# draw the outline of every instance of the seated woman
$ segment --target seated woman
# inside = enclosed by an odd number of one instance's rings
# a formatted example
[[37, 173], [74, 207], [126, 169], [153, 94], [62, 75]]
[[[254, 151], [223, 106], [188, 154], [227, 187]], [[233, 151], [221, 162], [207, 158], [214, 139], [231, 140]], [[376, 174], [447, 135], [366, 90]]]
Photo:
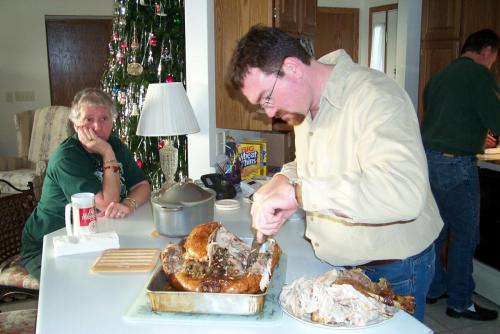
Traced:
[[139, 206], [150, 199], [150, 186], [141, 170], [137, 165], [130, 150], [116, 137], [110, 136], [116, 112], [113, 102], [109, 96], [97, 89], [88, 88], [77, 93], [73, 100], [69, 118], [73, 124], [76, 133], [64, 140], [51, 155], [43, 185], [41, 198], [36, 209], [28, 219], [23, 231], [21, 253], [21, 261], [31, 275], [40, 279], [43, 236], [65, 226], [64, 217], [65, 205], [70, 202], [71, 195], [81, 192], [90, 192], [95, 194], [95, 204], [97, 209], [108, 218], [123, 218], [128, 216]]

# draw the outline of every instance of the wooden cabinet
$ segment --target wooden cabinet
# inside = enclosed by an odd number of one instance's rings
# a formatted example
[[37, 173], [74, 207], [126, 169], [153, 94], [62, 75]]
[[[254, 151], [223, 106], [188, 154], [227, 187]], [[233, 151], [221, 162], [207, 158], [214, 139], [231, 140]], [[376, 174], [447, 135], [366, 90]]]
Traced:
[[[500, 34], [500, 1], [496, 0], [422, 0], [421, 41], [419, 95], [419, 106], [418, 111], [419, 121], [423, 120], [423, 111], [422, 96], [426, 83], [433, 75], [460, 55], [460, 48], [470, 34], [481, 29], [490, 28]], [[497, 61], [493, 66], [492, 70], [500, 81], [500, 66]]]
[[276, 21], [276, 26], [281, 29], [296, 35], [302, 35], [313, 36], [316, 29], [316, 0], [275, 0], [277, 14]]
[[269, 0], [251, 0], [246, 1], [234, 0], [216, 0], [214, 4], [215, 16], [215, 38], [216, 104], [216, 127], [221, 128], [249, 130], [272, 130], [272, 120], [263, 115], [251, 111], [256, 108], [251, 106], [242, 95], [232, 90], [227, 84], [228, 66], [234, 49], [238, 40], [248, 31], [250, 27], [256, 24], [261, 24], [269, 26], [273, 26], [273, 2]]
[[282, 29], [295, 34], [312, 34], [315, 28], [316, 0], [214, 0], [215, 31], [216, 113], [216, 127], [221, 128], [260, 131], [291, 131], [293, 128], [278, 119], [268, 119], [265, 115], [252, 112], [256, 107], [249, 104], [241, 94], [232, 90], [227, 83], [228, 67], [232, 54], [237, 42], [253, 25], [258, 24], [269, 26], [276, 26]]
[[359, 8], [345, 8], [319, 7], [317, 10], [317, 31], [314, 37], [314, 45], [317, 59], [328, 53], [340, 49], [344, 49], [352, 58], [354, 62], [358, 63]]
[[435, 40], [458, 39], [460, 35], [461, 3], [461, 1], [453, 0], [423, 0], [422, 7], [421, 40]]

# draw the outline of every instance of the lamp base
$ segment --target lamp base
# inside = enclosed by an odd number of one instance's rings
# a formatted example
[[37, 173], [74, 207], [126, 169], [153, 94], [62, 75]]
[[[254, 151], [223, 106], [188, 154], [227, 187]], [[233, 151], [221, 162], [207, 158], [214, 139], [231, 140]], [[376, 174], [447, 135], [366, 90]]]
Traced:
[[163, 146], [160, 150], [159, 148], [160, 163], [162, 171], [166, 179], [164, 185], [170, 186], [175, 183], [174, 180], [175, 176], [178, 166], [178, 149], [174, 147], [172, 141], [168, 140], [163, 140]]

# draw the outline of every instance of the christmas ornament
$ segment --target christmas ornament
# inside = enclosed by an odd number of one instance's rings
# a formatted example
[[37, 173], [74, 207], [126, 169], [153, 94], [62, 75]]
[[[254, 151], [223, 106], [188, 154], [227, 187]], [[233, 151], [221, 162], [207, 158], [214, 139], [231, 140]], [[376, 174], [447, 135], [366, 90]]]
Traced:
[[141, 159], [137, 159], [136, 162], [139, 168], [142, 169], [143, 165], [143, 163]]
[[120, 87], [119, 85], [115, 85], [112, 89], [112, 91], [115, 95], [116, 94], [120, 91]]
[[183, 22], [182, 21], [179, 13], [175, 13], [174, 19], [173, 20], [174, 24], [179, 25]]
[[154, 46], [158, 45], [157, 44], [157, 37], [151, 32], [149, 35], [149, 45]]
[[120, 92], [119, 95], [119, 103], [123, 105], [125, 105], [127, 98], [126, 94], [124, 92]]
[[165, 16], [168, 14], [165, 14], [164, 10], [163, 5], [157, 2], [156, 4], [155, 2], [155, 14], [159, 16]]
[[113, 33], [112, 37], [114, 42], [115, 42], [119, 41], [120, 37], [119, 39], [119, 34], [117, 32], [113, 32]]
[[172, 58], [170, 52], [169, 48], [167, 47], [166, 47], [162, 49], [161, 56], [161, 60], [167, 61], [171, 59]]
[[151, 47], [149, 47], [147, 52], [148, 54], [147, 60], [147, 64], [149, 65], [153, 64], [154, 60], [153, 53]]
[[133, 37], [133, 39], [131, 43], [131, 48], [134, 52], [135, 51], [140, 47], [140, 45], [136, 37]]
[[140, 46], [138, 41], [137, 38], [136, 24], [134, 21], [133, 28], [133, 32], [132, 37], [131, 48], [133, 51], [137, 50]]
[[128, 46], [126, 42], [123, 42], [120, 46], [121, 49], [125, 52], [128, 48]]
[[174, 77], [170, 72], [166, 77], [165, 82], [170, 83], [175, 82], [175, 78]]
[[132, 105], [132, 109], [131, 116], [138, 116], [140, 115], [138, 111], [138, 107], [136, 103], [135, 103], [133, 104]]
[[111, 43], [108, 44], [109, 54], [113, 56], [115, 54], [114, 49], [114, 47], [113, 43], [109, 42]]
[[123, 63], [125, 60], [125, 56], [123, 52], [119, 51], [116, 54], [116, 59], [119, 63]]
[[142, 74], [143, 72], [143, 67], [141, 64], [133, 62], [134, 63], [129, 63], [127, 66], [127, 73], [134, 76], [138, 76]]

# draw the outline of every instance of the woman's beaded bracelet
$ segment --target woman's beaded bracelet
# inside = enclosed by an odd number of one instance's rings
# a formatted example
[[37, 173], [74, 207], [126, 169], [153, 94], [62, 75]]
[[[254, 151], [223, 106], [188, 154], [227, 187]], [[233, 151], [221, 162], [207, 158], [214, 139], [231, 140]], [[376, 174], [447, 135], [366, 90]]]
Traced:
[[108, 166], [104, 166], [103, 169], [104, 171], [109, 170], [110, 170], [114, 173], [119, 173], [121, 174], [122, 172], [121, 167], [118, 165], [106, 165]]
[[134, 210], [137, 209], [137, 204], [136, 200], [130, 197], [125, 197], [123, 201], [127, 200], [131, 203], [132, 203]]

